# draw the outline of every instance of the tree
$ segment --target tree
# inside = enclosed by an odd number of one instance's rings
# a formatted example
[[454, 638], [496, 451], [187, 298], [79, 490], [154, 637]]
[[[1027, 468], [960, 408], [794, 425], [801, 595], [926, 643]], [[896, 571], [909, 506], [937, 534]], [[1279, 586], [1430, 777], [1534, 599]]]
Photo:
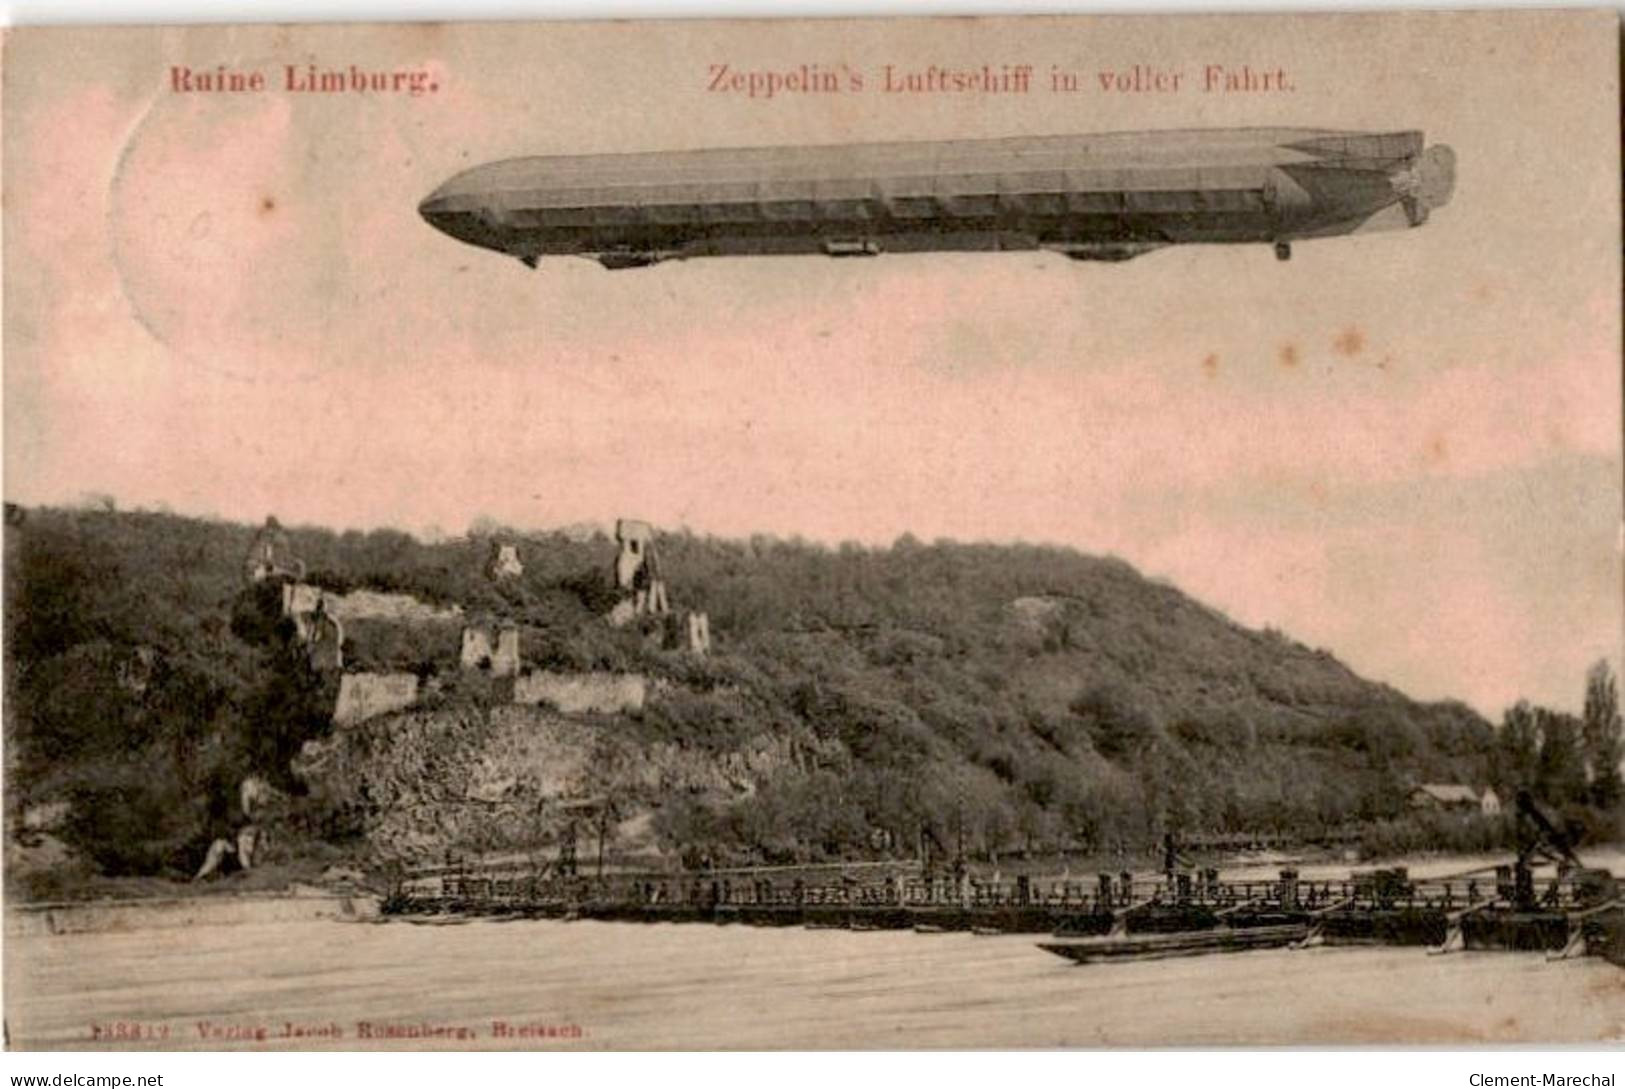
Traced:
[[1536, 711], [1527, 701], [1521, 700], [1505, 711], [1501, 728], [1498, 734], [1495, 754], [1497, 784], [1509, 790], [1529, 787], [1534, 782], [1539, 743]]
[[1597, 662], [1588, 670], [1581, 733], [1581, 744], [1588, 780], [1587, 795], [1591, 804], [1606, 809], [1614, 808], [1625, 796], [1625, 785], [1621, 779], [1620, 765], [1625, 737], [1625, 728], [1619, 708], [1617, 685], [1608, 662], [1604, 659]]
[[1122, 763], [1131, 760], [1153, 741], [1159, 731], [1151, 716], [1127, 689], [1113, 685], [1095, 685], [1070, 702], [1069, 711], [1082, 719], [1097, 752], [1111, 761]]
[[1582, 801], [1586, 793], [1585, 767], [1580, 742], [1581, 722], [1572, 715], [1537, 707], [1536, 714], [1540, 743], [1536, 767], [1536, 794], [1557, 806]]

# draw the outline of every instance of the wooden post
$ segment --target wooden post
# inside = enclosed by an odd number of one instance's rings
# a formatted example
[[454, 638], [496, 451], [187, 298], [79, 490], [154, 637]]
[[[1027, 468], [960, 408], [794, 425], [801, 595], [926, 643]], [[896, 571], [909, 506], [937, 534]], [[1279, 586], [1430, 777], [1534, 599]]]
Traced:
[[598, 842], [596, 858], [596, 877], [601, 882], [603, 875], [604, 845], [604, 832], [602, 819], [600, 819], [598, 830]]

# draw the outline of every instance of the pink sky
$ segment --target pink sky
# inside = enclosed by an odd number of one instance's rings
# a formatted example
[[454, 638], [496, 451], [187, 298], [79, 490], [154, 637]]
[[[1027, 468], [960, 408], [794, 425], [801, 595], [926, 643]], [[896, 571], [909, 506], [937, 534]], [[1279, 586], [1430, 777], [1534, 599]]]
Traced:
[[[632, 515], [723, 535], [762, 533], [884, 543], [898, 536], [1047, 541], [1120, 556], [1252, 626], [1273, 625], [1419, 697], [1462, 697], [1492, 716], [1518, 696], [1577, 707], [1588, 663], [1621, 655], [1618, 119], [1608, 95], [1561, 91], [1615, 80], [1613, 22], [1599, 11], [1562, 22], [1551, 14], [1317, 20], [869, 23], [419, 28], [370, 35], [358, 28], [26, 33], [9, 40], [5, 76], [6, 498], [24, 503], [66, 502], [87, 491], [235, 519], [459, 531], [480, 514], [533, 528]], [[1459, 155], [1457, 197], [1422, 230], [1302, 244], [1289, 264], [1260, 247], [1169, 250], [1120, 265], [1077, 264], [1040, 254], [694, 261], [612, 274], [584, 261], [545, 262], [537, 272], [438, 235], [415, 216], [416, 202], [457, 169], [509, 155], [1281, 122], [1358, 129], [1420, 127]], [[1219, 55], [1298, 72], [1296, 94], [1236, 99], [742, 99], [705, 92], [707, 64], [1007, 62], [1087, 68], [1128, 59], [1195, 68]], [[171, 95], [166, 65], [306, 62], [432, 68], [442, 91], [419, 98]]]

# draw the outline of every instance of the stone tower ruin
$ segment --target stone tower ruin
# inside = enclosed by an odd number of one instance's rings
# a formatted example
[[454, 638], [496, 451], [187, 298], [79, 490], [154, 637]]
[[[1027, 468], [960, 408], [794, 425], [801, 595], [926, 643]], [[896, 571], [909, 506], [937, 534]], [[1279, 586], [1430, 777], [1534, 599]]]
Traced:
[[275, 578], [302, 580], [305, 574], [305, 564], [293, 556], [287, 535], [274, 515], [268, 517], [265, 524], [255, 536], [244, 562], [245, 579], [252, 584]]
[[646, 522], [620, 518], [616, 524], [616, 538], [619, 548], [614, 571], [617, 588], [624, 594], [630, 593], [631, 617], [647, 616], [664, 616], [671, 611], [655, 545], [653, 528]]
[[485, 570], [487, 577], [495, 581], [516, 578], [523, 574], [524, 567], [518, 555], [517, 545], [493, 541], [490, 555], [487, 561]]

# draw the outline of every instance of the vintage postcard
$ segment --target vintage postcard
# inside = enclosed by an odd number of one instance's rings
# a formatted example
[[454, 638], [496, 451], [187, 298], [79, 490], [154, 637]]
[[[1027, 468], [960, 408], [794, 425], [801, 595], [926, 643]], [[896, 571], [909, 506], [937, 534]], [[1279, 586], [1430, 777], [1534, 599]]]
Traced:
[[4, 1031], [13, 1050], [874, 1049], [1609, 1043], [1625, 1039], [1625, 792], [1621, 783], [1621, 258], [1618, 17], [1610, 11], [15, 29], [4, 50]]

